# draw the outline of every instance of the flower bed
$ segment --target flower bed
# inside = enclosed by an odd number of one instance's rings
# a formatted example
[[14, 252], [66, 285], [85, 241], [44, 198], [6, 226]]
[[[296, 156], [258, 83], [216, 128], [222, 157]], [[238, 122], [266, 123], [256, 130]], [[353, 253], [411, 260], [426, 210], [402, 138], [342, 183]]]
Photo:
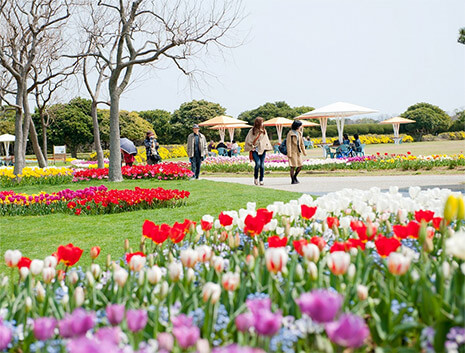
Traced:
[[[346, 190], [314, 199], [307, 195], [287, 204], [276, 202], [265, 209], [258, 209], [250, 202], [244, 210], [223, 212], [217, 217], [206, 215], [196, 224], [189, 220], [171, 225], [144, 221], [139, 252], [128, 253], [129, 243], [123, 257], [112, 262], [108, 257], [104, 268], [95, 263], [84, 269], [69, 269], [77, 264], [84, 251], [71, 244], [59, 247], [55, 253], [44, 260], [29, 260], [18, 251], [7, 250], [4, 259], [13, 272], [18, 267], [21, 279], [18, 284], [6, 277], [1, 280], [0, 309], [3, 319], [0, 323], [0, 349], [32, 351], [40, 347], [43, 351], [96, 352], [208, 352], [214, 347], [213, 352], [296, 352], [371, 351], [460, 352], [464, 344], [465, 221], [463, 198], [447, 190], [410, 188], [410, 197], [403, 197], [394, 187], [386, 194], [375, 188], [368, 191]], [[100, 248], [94, 247], [84, 254], [94, 260], [99, 256]]]
[[[88, 161], [86, 160], [79, 159], [75, 159], [71, 161], [71, 164], [76, 168], [82, 168], [97, 169], [98, 167], [98, 162], [93, 160]], [[105, 158], [104, 157], [104, 162], [105, 168], [108, 168], [109, 159]]]
[[[175, 163], [161, 163], [154, 165], [149, 165], [123, 166], [122, 171], [123, 177], [129, 179], [142, 179], [155, 178], [161, 180], [169, 180], [186, 179], [192, 176], [192, 172], [188, 169]], [[91, 169], [75, 170], [73, 177], [73, 181], [83, 181], [95, 179], [107, 179], [109, 170], [106, 167], [101, 169]]]
[[[303, 170], [325, 170], [346, 169], [357, 170], [361, 169], [368, 170], [375, 170], [394, 169], [407, 170], [430, 169], [437, 167], [446, 167], [452, 169], [458, 166], [465, 166], [465, 157], [463, 154], [447, 155], [414, 156], [410, 154], [383, 154], [376, 155], [344, 158], [310, 159], [303, 160]], [[253, 170], [253, 165], [246, 156], [239, 156], [237, 157], [209, 157], [202, 163], [202, 170], [212, 172], [249, 172]], [[269, 170], [288, 170], [289, 168], [287, 157], [281, 154], [267, 154], [265, 161], [265, 168]]]
[[109, 190], [103, 185], [96, 187], [90, 187], [80, 190], [75, 191], [68, 189], [52, 193], [48, 193], [42, 192], [34, 195], [18, 194], [12, 191], [0, 191], [0, 215], [40, 215], [63, 212], [70, 213], [77, 215], [86, 214], [103, 214], [123, 212], [144, 209], [149, 209], [163, 207], [179, 206], [188, 198], [190, 193], [188, 191], [168, 190], [161, 188], [144, 189], [136, 187], [134, 190], [127, 189], [123, 190]]
[[[3, 187], [26, 185], [49, 184], [59, 184], [69, 182], [72, 180], [72, 176], [73, 170], [65, 167], [49, 167], [45, 168], [33, 167], [24, 167], [22, 174], [18, 175], [18, 176], [14, 174], [14, 167], [0, 167], [0, 185]], [[17, 179], [19, 177], [19, 182]]]

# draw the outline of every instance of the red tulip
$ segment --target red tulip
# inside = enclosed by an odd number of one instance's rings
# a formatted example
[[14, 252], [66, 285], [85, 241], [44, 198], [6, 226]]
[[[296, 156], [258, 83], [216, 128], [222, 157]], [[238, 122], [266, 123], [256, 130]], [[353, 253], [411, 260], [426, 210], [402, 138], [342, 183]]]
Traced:
[[375, 241], [375, 245], [380, 256], [383, 257], [387, 257], [390, 253], [395, 251], [399, 248], [401, 244], [399, 240], [393, 237], [391, 238], [387, 238], [379, 234], [377, 240]]
[[441, 223], [443, 219], [442, 217], [434, 217], [432, 220], [433, 227], [437, 230], [440, 230]]
[[96, 259], [99, 256], [101, 249], [99, 246], [95, 246], [93, 247], [92, 247], [90, 251], [90, 255], [92, 259]]
[[142, 228], [142, 232], [143, 236], [149, 239], [153, 239], [157, 226], [154, 222], [147, 220], [145, 220]]
[[244, 233], [245, 233], [252, 237], [258, 235], [262, 232], [264, 227], [266, 223], [265, 224], [266, 219], [257, 214], [258, 215], [254, 217], [250, 215], [248, 215], [245, 219], [244, 224], [245, 222]]
[[334, 226], [337, 227], [339, 226], [339, 219], [336, 217], [327, 217], [327, 223], [329, 228], [332, 229]]
[[393, 231], [396, 237], [400, 239], [404, 239], [408, 237], [408, 231], [406, 226], [400, 225], [394, 225], [393, 227]]
[[409, 237], [416, 238], [418, 238], [420, 229], [420, 224], [414, 221], [410, 221], [407, 225], [406, 228], [407, 233]]
[[307, 219], [307, 220], [312, 218], [316, 212], [317, 208], [318, 207], [310, 207], [305, 205], [301, 205], [301, 214], [302, 218]]
[[347, 240], [345, 244], [348, 249], [353, 248], [358, 248], [362, 250], [362, 251], [365, 250], [365, 246], [366, 246], [365, 242], [360, 239], [357, 239], [351, 238]]
[[213, 225], [213, 223], [211, 222], [206, 221], [202, 220], [201, 221], [201, 226], [202, 230], [207, 231], [211, 230]]
[[264, 225], [268, 224], [271, 220], [273, 216], [273, 212], [263, 208], [257, 210], [256, 217], [258, 217], [262, 219], [264, 223]]
[[184, 239], [185, 235], [183, 228], [174, 226], [170, 229], [169, 233], [169, 237], [173, 243], [178, 243], [182, 241]]
[[315, 245], [319, 247], [320, 252], [323, 251], [325, 246], [326, 246], [326, 241], [321, 237], [315, 236], [310, 239], [310, 243], [314, 244]]
[[222, 226], [224, 227], [232, 225], [233, 221], [233, 218], [230, 216], [221, 212], [218, 218], [221, 225]]
[[369, 240], [373, 240], [376, 234], [377, 230], [377, 228], [370, 223], [368, 225], [360, 221], [356, 221], [358, 222], [351, 222], [351, 228], [356, 232], [358, 236], [361, 241], [366, 242]]
[[78, 262], [83, 252], [83, 250], [78, 247], [75, 246], [71, 243], [67, 244], [69, 245], [64, 246], [62, 245], [58, 247], [57, 252], [57, 257], [58, 261], [62, 261], [66, 266], [72, 266]]
[[338, 251], [344, 251], [342, 252], [349, 250], [344, 242], [334, 242], [330, 249], [330, 253], [332, 253]]
[[283, 247], [287, 245], [288, 238], [287, 237], [279, 238], [280, 237], [276, 235], [268, 238], [268, 241], [269, 247], [273, 248], [279, 247]]
[[306, 239], [301, 239], [299, 240], [293, 241], [293, 245], [296, 251], [299, 255], [304, 256], [303, 251], [303, 247], [308, 244], [308, 240]]
[[415, 211], [415, 218], [417, 222], [421, 223], [422, 220], [426, 221], [424, 222], [429, 222], [433, 219], [434, 215], [434, 212], [429, 210], [418, 210], [420, 211]]
[[21, 257], [21, 258], [18, 263], [17, 266], [20, 270], [23, 267], [30, 268], [30, 265], [32, 261], [30, 258], [26, 257]]

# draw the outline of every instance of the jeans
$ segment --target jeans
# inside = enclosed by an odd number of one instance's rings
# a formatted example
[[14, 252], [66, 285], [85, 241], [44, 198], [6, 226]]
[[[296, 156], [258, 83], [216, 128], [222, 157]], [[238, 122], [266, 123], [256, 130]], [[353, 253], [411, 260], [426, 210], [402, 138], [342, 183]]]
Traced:
[[259, 181], [263, 181], [264, 175], [264, 164], [266, 155], [266, 151], [261, 155], [257, 154], [259, 153], [253, 150], [252, 155], [255, 163], [254, 174], [254, 179], [258, 179], [259, 173], [260, 171], [260, 177]]
[[199, 155], [195, 154], [194, 157], [189, 158], [189, 160], [191, 164], [191, 169], [194, 174], [194, 176], [197, 180], [199, 178], [201, 162], [202, 161], [202, 157]]

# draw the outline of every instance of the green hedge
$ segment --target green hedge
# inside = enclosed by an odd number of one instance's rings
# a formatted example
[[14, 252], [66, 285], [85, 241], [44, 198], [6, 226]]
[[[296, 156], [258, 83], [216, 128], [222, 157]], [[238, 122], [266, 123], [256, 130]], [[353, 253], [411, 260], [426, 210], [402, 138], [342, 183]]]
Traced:
[[[392, 125], [378, 124], [351, 124], [344, 126], [344, 132], [351, 136], [353, 136], [356, 132], [360, 135], [373, 134], [393, 134], [393, 129]], [[320, 127], [313, 127], [311, 128], [305, 128], [305, 136], [316, 137], [321, 137], [321, 131]], [[328, 125], [327, 130], [326, 137], [336, 137], [338, 134], [336, 125]]]

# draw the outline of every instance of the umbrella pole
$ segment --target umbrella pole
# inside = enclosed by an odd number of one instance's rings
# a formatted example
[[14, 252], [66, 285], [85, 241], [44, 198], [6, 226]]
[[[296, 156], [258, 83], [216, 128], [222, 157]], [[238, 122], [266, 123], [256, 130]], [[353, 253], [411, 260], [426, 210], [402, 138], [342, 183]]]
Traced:
[[394, 136], [394, 140], [395, 144], [398, 144], [399, 142], [399, 137], [400, 123], [393, 123]]
[[277, 132], [279, 145], [282, 141], [282, 137], [283, 125], [276, 125]]
[[4, 144], [5, 151], [7, 159], [9, 156], [9, 141], [5, 141]]
[[344, 117], [340, 116], [337, 116], [336, 118], [336, 122], [338, 133], [339, 142], [342, 144], [343, 140], [343, 136], [344, 122]]
[[222, 126], [219, 130], [220, 137], [220, 141], [223, 142], [224, 142], [225, 132], [225, 128], [223, 127]]
[[327, 120], [329, 118], [323, 117], [319, 117], [320, 125], [322, 133], [322, 143], [326, 143], [326, 138]]
[[234, 138], [235, 128], [230, 128], [232, 127], [228, 128], [230, 139], [231, 144]]

